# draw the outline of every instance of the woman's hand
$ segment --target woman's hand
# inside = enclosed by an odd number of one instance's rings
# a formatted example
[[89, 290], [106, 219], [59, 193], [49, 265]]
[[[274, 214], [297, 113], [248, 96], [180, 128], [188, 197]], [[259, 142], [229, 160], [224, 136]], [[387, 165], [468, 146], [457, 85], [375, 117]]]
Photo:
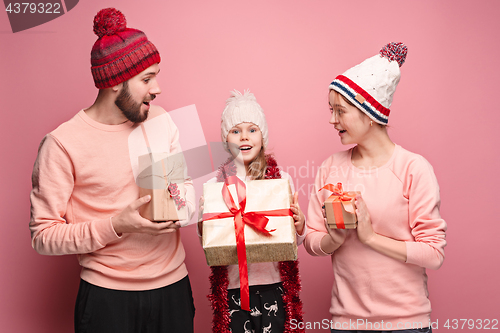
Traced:
[[324, 223], [327, 234], [322, 238], [320, 246], [323, 251], [330, 254], [339, 248], [344, 242], [346, 238], [347, 234], [347, 229], [331, 229], [328, 224], [326, 217], [325, 207], [323, 205], [322, 210], [324, 219]]
[[394, 259], [398, 260], [402, 262], [406, 262], [407, 258], [406, 242], [397, 240], [378, 234], [374, 232], [368, 209], [365, 202], [359, 194], [356, 197], [356, 213], [358, 220], [357, 232], [359, 240], [364, 244], [370, 247], [376, 251]]
[[298, 235], [302, 235], [304, 230], [305, 218], [304, 214], [303, 213], [300, 208], [298, 201], [298, 192], [294, 192], [293, 202], [290, 206], [290, 210], [291, 209], [294, 215], [293, 216], [295, 223], [295, 227], [298, 234]]
[[339, 246], [344, 242], [346, 237], [347, 229], [334, 229], [330, 228], [330, 227], [327, 220], [325, 218], [325, 227], [327, 231], [327, 232], [331, 238], [336, 244], [337, 242]]
[[364, 244], [366, 244], [372, 240], [375, 235], [372, 225], [369, 212], [365, 202], [360, 194], [357, 194], [355, 200], [357, 220], [358, 220], [357, 232], [359, 240]]

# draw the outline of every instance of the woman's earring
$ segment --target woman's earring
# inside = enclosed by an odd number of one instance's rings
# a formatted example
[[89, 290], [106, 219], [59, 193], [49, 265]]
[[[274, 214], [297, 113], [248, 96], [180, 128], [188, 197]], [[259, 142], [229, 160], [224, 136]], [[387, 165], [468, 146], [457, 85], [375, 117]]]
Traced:
[[370, 126], [373, 126], [373, 121], [371, 121]]

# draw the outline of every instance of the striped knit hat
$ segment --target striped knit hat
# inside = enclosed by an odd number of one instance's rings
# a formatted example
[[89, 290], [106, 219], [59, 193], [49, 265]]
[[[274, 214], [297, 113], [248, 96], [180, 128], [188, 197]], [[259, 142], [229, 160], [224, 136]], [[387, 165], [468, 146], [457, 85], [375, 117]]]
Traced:
[[394, 92], [400, 80], [400, 67], [405, 61], [407, 53], [407, 47], [402, 43], [389, 43], [380, 50], [379, 54], [367, 59], [344, 73], [336, 77], [329, 87], [341, 94], [362, 111], [375, 122], [383, 125], [387, 125]]
[[94, 24], [93, 31], [99, 38], [95, 43], [91, 52], [91, 70], [96, 87], [100, 89], [112, 87], [128, 80], [154, 64], [160, 62], [160, 56], [158, 51], [154, 45], [149, 41], [143, 32], [135, 29], [127, 28], [125, 16], [119, 11], [113, 8], [106, 8], [98, 12], [94, 19]]

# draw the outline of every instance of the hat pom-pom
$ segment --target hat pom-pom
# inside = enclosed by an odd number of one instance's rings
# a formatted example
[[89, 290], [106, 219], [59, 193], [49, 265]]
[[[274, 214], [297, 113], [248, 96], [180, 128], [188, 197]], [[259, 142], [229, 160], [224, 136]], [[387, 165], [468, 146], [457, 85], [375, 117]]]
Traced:
[[239, 91], [235, 89], [229, 93], [231, 94], [229, 99], [227, 99], [226, 104], [228, 105], [232, 103], [236, 106], [240, 106], [244, 104], [253, 103], [257, 103], [257, 101], [253, 93], [251, 93], [248, 89], [244, 91], [244, 94]]
[[98, 12], [94, 19], [94, 25], [93, 30], [96, 35], [100, 38], [106, 35], [112, 35], [118, 32], [122, 31], [126, 29], [126, 20], [124, 15], [118, 10], [114, 8], [105, 8]]
[[405, 44], [400, 42], [396, 43], [395, 41], [384, 46], [380, 51], [380, 55], [390, 60], [391, 61], [397, 61], [400, 67], [402, 66], [406, 59], [407, 53], [408, 50], [406, 45]]

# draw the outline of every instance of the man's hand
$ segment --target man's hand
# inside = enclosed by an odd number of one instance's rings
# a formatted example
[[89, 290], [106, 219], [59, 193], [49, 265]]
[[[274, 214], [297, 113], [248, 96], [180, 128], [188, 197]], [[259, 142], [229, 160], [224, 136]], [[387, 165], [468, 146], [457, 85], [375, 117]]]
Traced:
[[146, 233], [156, 235], [174, 232], [181, 226], [175, 221], [157, 222], [153, 222], [140, 216], [138, 209], [143, 205], [149, 202], [151, 199], [150, 195], [146, 195], [133, 202], [128, 206], [119, 214], [111, 218], [112, 225], [116, 233], [120, 236], [124, 233]]

